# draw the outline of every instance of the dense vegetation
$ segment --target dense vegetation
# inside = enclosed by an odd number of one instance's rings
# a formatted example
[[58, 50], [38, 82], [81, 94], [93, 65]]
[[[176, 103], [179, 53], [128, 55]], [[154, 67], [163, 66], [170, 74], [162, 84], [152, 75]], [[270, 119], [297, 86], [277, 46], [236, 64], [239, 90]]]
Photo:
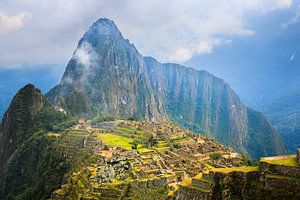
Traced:
[[35, 122], [35, 129], [38, 130], [44, 130], [48, 131], [59, 132], [63, 131], [67, 128], [71, 127], [72, 125], [76, 124], [77, 120], [77, 117], [72, 117], [64, 113], [54, 109], [52, 106], [49, 105], [45, 107], [38, 113], [37, 118]]
[[285, 143], [283, 143], [283, 140], [277, 138], [277, 134], [276, 130], [272, 127], [265, 117], [259, 112], [255, 111], [251, 109], [248, 109], [248, 115], [249, 131], [250, 139], [247, 144], [249, 151], [249, 155], [254, 155], [254, 158], [258, 158], [260, 154], [261, 155], [265, 155], [268, 151], [270, 156], [277, 155], [278, 155], [278, 150], [284, 153], [286, 153], [285, 147]]
[[16, 199], [21, 200], [25, 199], [36, 200], [48, 198], [53, 189], [60, 185], [65, 172], [68, 170], [69, 166], [54, 140], [48, 136], [48, 131], [61, 131], [70, 126], [75, 122], [65, 114], [54, 109], [50, 104], [46, 102], [39, 90], [32, 85], [27, 85], [19, 91], [13, 100], [2, 123], [0, 132], [1, 140], [1, 149], [2, 163], [0, 166], [0, 199]]
[[1, 174], [2, 180], [0, 198], [4, 200], [6, 199], [27, 200], [35, 200], [46, 199], [54, 189], [60, 186], [64, 173], [66, 173], [69, 167], [65, 161], [61, 152], [51, 138], [47, 136], [45, 131], [39, 131], [31, 136], [27, 141], [22, 144], [22, 146], [15, 151], [6, 164]]

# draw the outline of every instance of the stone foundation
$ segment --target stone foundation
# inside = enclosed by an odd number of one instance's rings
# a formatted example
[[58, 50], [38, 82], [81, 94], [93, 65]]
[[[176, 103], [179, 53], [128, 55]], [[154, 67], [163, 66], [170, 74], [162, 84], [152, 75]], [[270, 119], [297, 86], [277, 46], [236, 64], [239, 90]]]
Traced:
[[287, 158], [291, 158], [296, 159], [298, 163], [300, 160], [300, 148], [297, 151], [297, 157], [293, 156], [283, 156], [282, 162], [271, 162], [279, 157], [268, 158], [268, 162], [262, 159], [262, 160], [259, 164], [259, 170], [245, 170], [245, 168], [229, 169], [231, 168], [224, 168], [217, 170], [212, 170], [207, 173], [203, 173], [201, 178], [196, 177], [192, 179], [190, 184], [184, 186], [180, 186], [175, 199], [183, 200], [188, 199], [199, 200], [197, 199], [213, 200], [218, 199], [222, 200], [237, 199], [294, 199], [300, 199], [300, 167], [294, 161], [284, 160]]

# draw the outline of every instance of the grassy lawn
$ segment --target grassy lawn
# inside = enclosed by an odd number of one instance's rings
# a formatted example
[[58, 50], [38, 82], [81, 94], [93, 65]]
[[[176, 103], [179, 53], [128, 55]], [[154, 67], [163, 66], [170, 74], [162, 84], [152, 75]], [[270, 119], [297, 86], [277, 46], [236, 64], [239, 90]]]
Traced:
[[197, 174], [194, 178], [195, 179], [199, 179], [197, 180], [202, 179], [202, 173]]
[[159, 148], [165, 147], [169, 147], [168, 143], [167, 142], [163, 140], [159, 140], [157, 144], [155, 146]]
[[292, 156], [278, 157], [278, 159], [275, 158], [277, 157], [271, 158], [273, 157], [267, 158], [262, 158], [261, 160], [262, 162], [266, 162], [270, 164], [278, 165], [293, 166], [299, 166], [299, 164], [296, 159], [296, 155], [290, 155]]
[[[132, 145], [131, 144], [134, 140], [134, 139], [117, 135], [116, 134], [106, 133], [100, 133], [102, 134], [98, 134], [98, 138], [102, 140], [106, 145], [118, 146], [122, 148], [127, 150], [131, 150], [132, 149]], [[150, 151], [150, 149], [142, 147], [141, 143], [140, 145], [139, 143], [137, 147], [140, 153], [148, 151]]]
[[209, 170], [215, 167], [213, 167], [213, 166], [207, 163], [205, 165]]
[[181, 182], [182, 187], [183, 186], [187, 186], [191, 184], [192, 180], [192, 178], [188, 178], [184, 180]]
[[48, 134], [47, 135], [51, 137], [60, 137], [62, 135], [58, 133], [48, 132]]
[[131, 148], [131, 144], [129, 143], [133, 142], [133, 139], [131, 138], [124, 137], [117, 135], [108, 133], [106, 134], [98, 134], [98, 138], [102, 140], [106, 145], [118, 146], [125, 149], [130, 150]]
[[177, 139], [177, 143], [181, 143], [179, 144], [192, 142], [194, 141], [192, 138], [188, 137], [189, 138], [185, 138], [178, 140]]
[[130, 134], [134, 134], [135, 131], [137, 134], [141, 134], [144, 133], [140, 130], [134, 129], [127, 127], [120, 126], [116, 128], [119, 129], [117, 130]]
[[258, 171], [258, 167], [257, 166], [253, 167], [252, 166], [250, 167], [246, 167], [230, 168], [214, 168], [210, 170], [213, 172], [217, 172], [226, 173], [235, 172], [233, 171], [248, 173], [246, 172]]
[[149, 137], [145, 136], [145, 135], [143, 131], [127, 127], [119, 126], [120, 127], [116, 127], [116, 131], [118, 134], [119, 132], [121, 136], [122, 135], [126, 137], [129, 137], [134, 136], [134, 138], [140, 140], [146, 139]]

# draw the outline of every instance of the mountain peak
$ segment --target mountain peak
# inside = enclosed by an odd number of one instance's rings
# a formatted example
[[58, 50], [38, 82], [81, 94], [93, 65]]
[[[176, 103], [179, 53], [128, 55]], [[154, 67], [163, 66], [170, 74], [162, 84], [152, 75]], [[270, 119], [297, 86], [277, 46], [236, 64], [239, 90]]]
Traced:
[[94, 22], [92, 26], [96, 24], [108, 24], [114, 26], [116, 26], [113, 20], [112, 20], [108, 18], [100, 18]]
[[97, 20], [89, 27], [88, 31], [84, 34], [82, 40], [87, 41], [91, 43], [94, 43], [102, 39], [117, 38], [122, 38], [122, 34], [121, 33], [114, 22], [114, 21], [111, 20], [107, 18], [101, 18]]
[[92, 28], [94, 28], [98, 30], [100, 34], [115, 33], [120, 33], [120, 32], [117, 27], [115, 23], [111, 20], [107, 18], [100, 18], [94, 22], [91, 27]]

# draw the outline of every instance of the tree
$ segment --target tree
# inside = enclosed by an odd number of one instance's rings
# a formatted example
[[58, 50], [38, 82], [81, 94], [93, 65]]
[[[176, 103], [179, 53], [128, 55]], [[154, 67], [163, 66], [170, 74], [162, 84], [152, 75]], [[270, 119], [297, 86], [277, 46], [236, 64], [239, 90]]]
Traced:
[[215, 160], [216, 160], [220, 159], [222, 155], [221, 154], [220, 152], [213, 152], [209, 154], [210, 159]]
[[139, 142], [137, 140], [133, 140], [130, 144], [131, 144], [131, 148], [137, 150], [137, 149]]

